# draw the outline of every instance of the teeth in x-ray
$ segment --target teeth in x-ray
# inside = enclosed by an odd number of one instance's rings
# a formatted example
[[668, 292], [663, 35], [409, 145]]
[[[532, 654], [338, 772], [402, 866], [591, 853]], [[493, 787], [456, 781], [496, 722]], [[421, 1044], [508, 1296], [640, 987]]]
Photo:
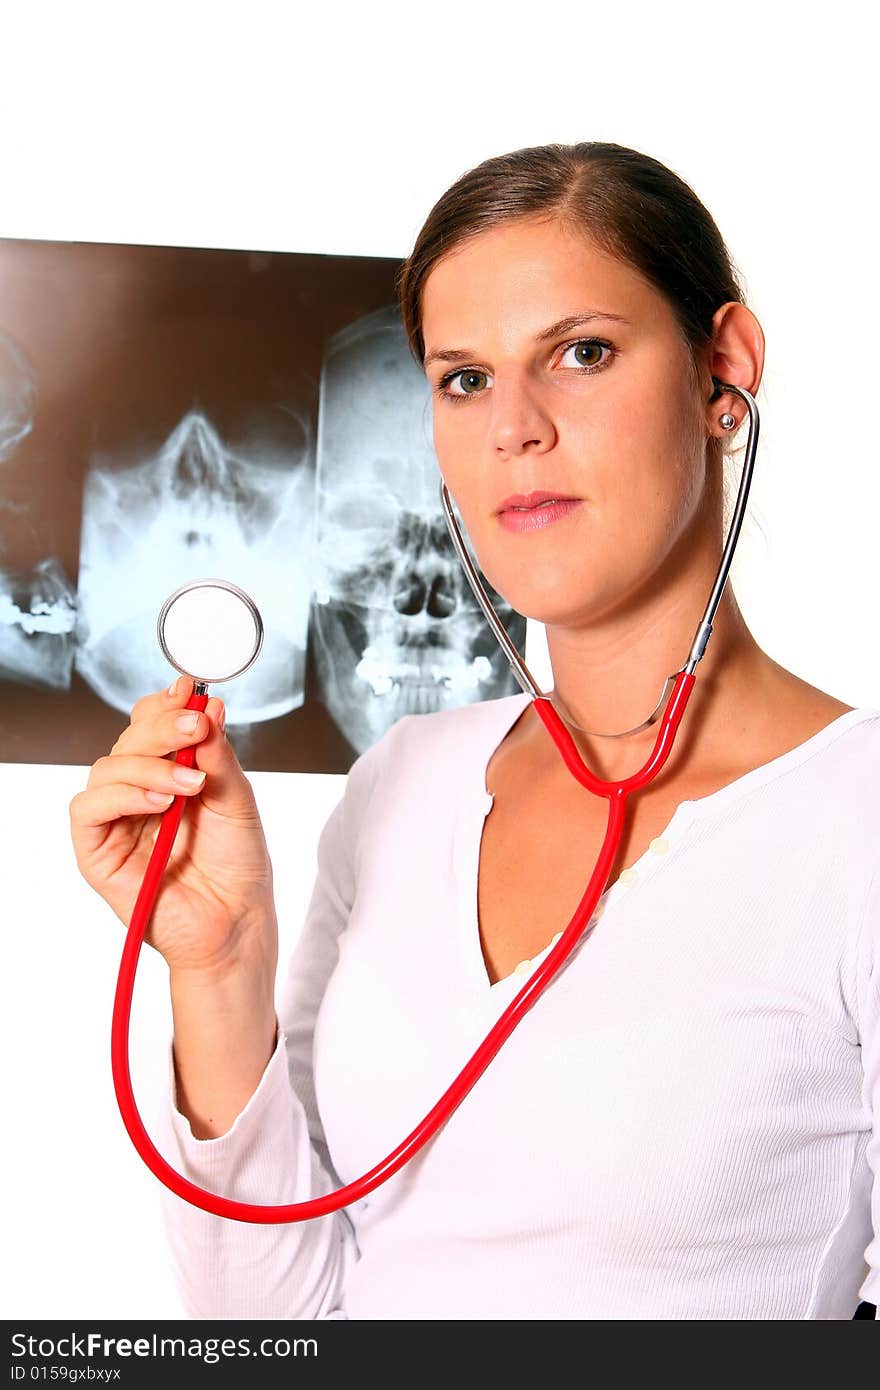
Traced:
[[59, 562], [52, 556], [38, 563], [30, 573], [6, 571], [0, 573], [0, 678], [29, 685], [69, 690], [75, 651], [77, 624], [76, 595]]
[[36, 374], [22, 350], [12, 338], [0, 330], [0, 463], [9, 458], [21, 442], [32, 429], [36, 398]]
[[438, 687], [438, 692], [458, 694], [479, 689], [480, 682], [493, 679], [492, 666], [485, 656], [478, 656], [467, 666], [457, 665], [451, 670], [438, 666], [421, 667], [415, 664], [399, 663], [391, 667], [380, 660], [369, 646], [356, 666], [356, 676], [369, 685], [373, 695], [384, 696], [396, 688], [402, 698], [419, 695], [422, 700], [427, 699], [433, 687]]

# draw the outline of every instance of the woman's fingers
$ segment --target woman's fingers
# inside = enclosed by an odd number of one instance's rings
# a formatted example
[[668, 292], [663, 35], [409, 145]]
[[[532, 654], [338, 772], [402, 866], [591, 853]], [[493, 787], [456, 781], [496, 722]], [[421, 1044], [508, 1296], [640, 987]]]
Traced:
[[200, 789], [204, 785], [205, 773], [194, 768], [190, 769], [172, 760], [160, 757], [115, 754], [99, 758], [92, 767], [87, 787], [88, 791], [118, 784], [161, 792], [172, 792], [176, 794]]
[[131, 711], [131, 722], [136, 723], [146, 719], [151, 719], [166, 710], [177, 707], [184, 708], [190, 697], [194, 686], [192, 677], [180, 675], [172, 685], [177, 686], [172, 694], [169, 688], [147, 694], [136, 702]]
[[221, 753], [218, 766], [226, 769], [231, 749], [218, 722], [224, 701], [214, 696], [202, 712], [185, 709], [193, 687], [192, 677], [180, 677], [174, 696], [163, 690], [145, 696], [133, 706], [131, 721], [114, 745], [110, 753], [97, 759], [90, 769], [86, 788], [75, 796], [68, 806], [72, 825], [87, 833], [85, 849], [90, 853], [115, 819], [163, 812], [176, 795], [192, 796], [205, 789], [206, 772], [180, 764], [174, 755], [181, 749], [204, 744], [209, 765]]
[[133, 753], [147, 755], [164, 756], [201, 742], [214, 731], [223, 702], [218, 698], [212, 698], [204, 711], [187, 710], [183, 707], [158, 709], [153, 707], [152, 716], [148, 710], [126, 727], [113, 746], [110, 757]]
[[[132, 725], [152, 720], [169, 710], [184, 710], [191, 696], [194, 686], [193, 677], [181, 675], [170, 685], [174, 687], [150, 693], [138, 700], [132, 708], [130, 719]], [[217, 712], [223, 703], [219, 698], [213, 697], [208, 701], [207, 712]]]
[[77, 793], [69, 804], [71, 835], [76, 861], [81, 873], [92, 886], [96, 886], [88, 868], [94, 856], [105, 843], [110, 829], [115, 822], [126, 817], [140, 817], [160, 815], [172, 804], [174, 794], [167, 794], [160, 804], [149, 800], [146, 789], [116, 782]]
[[76, 793], [69, 806], [71, 824], [82, 830], [99, 829], [104, 830], [108, 824], [123, 817], [151, 815], [171, 804], [175, 794], [183, 794], [183, 788], [162, 794], [162, 805], [148, 798], [148, 789], [119, 782], [115, 782]]

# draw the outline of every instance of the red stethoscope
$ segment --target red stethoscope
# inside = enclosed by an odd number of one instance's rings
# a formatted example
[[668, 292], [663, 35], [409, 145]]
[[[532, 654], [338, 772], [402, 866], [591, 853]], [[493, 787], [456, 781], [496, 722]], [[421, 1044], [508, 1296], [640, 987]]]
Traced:
[[[556, 944], [513, 999], [456, 1078], [417, 1127], [388, 1156], [361, 1177], [324, 1196], [288, 1205], [268, 1206], [240, 1202], [210, 1193], [189, 1181], [170, 1166], [148, 1138], [134, 1100], [128, 1064], [129, 1019], [138, 956], [187, 799], [179, 795], [164, 814], [124, 944], [113, 1011], [111, 1050], [114, 1086], [121, 1115], [135, 1148], [156, 1177], [180, 1198], [214, 1215], [260, 1225], [298, 1222], [328, 1214], [360, 1200], [404, 1166], [451, 1115], [576, 946], [604, 890], [621, 841], [628, 796], [652, 782], [666, 762], [695, 680], [695, 669], [705, 651], [740, 532], [750, 488], [759, 429], [759, 416], [753, 396], [745, 389], [712, 380], [717, 389], [741, 396], [749, 409], [750, 425], [738, 494], [715, 583], [685, 665], [667, 679], [655, 710], [637, 730], [661, 719], [653, 750], [642, 768], [621, 782], [607, 782], [589, 771], [550, 698], [539, 690], [495, 613], [464, 544], [444, 482], [439, 493], [450, 534], [473, 591], [523, 690], [533, 697], [535, 708], [572, 774], [582, 786], [609, 801], [607, 828], [595, 868], [575, 913]], [[188, 675], [194, 667], [204, 673], [196, 681], [186, 708], [203, 711], [208, 701], [207, 682], [230, 679], [253, 663], [262, 645], [263, 625], [253, 601], [236, 586], [220, 580], [199, 580], [178, 590], [166, 601], [159, 618], [159, 641], [171, 664]], [[209, 642], [189, 658], [187, 671], [170, 655], [176, 629], [186, 627], [183, 600], [194, 594], [199, 598], [199, 629], [202, 634], [219, 627], [232, 642], [238, 664], [232, 675], [210, 672]], [[190, 767], [195, 762], [196, 747], [179, 750], [176, 761]], [[658, 714], [671, 681], [674, 687], [662, 714]]]

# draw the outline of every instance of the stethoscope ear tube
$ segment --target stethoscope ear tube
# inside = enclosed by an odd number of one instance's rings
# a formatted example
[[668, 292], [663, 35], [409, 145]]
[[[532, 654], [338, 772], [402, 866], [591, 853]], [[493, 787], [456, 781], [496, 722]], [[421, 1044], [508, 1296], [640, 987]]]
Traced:
[[[749, 431], [737, 497], [716, 577], [706, 608], [698, 625], [687, 660], [679, 670], [691, 674], [703, 656], [711, 633], [715, 615], [726, 583], [744, 517], [751, 485], [759, 431], [759, 414], [754, 397], [746, 388], [715, 382], [720, 392], [732, 392], [742, 397], [749, 411]], [[499, 619], [490, 601], [465, 543], [462, 531], [453, 511], [452, 500], [442, 477], [439, 487], [440, 500], [449, 534], [473, 593], [509, 663], [513, 674], [521, 688], [535, 699], [551, 697], [542, 692]]]
[[760, 425], [759, 414], [755, 400], [749, 391], [741, 387], [719, 383], [720, 392], [732, 392], [740, 396], [746, 403], [749, 414], [749, 429], [737, 497], [715, 581], [704, 613], [696, 632], [689, 656], [683, 670], [693, 672], [704, 653], [711, 633], [715, 615], [727, 580], [744, 518], [752, 479]]

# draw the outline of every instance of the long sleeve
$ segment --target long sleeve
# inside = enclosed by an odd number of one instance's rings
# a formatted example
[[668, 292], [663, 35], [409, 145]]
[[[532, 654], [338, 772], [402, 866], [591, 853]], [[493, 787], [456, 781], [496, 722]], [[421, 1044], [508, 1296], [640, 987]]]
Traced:
[[[300, 1202], [333, 1190], [341, 1184], [331, 1166], [315, 1102], [312, 1078], [312, 1032], [323, 991], [336, 960], [339, 936], [345, 927], [354, 896], [352, 844], [385, 744], [382, 738], [357, 759], [348, 775], [345, 791], [323, 827], [317, 849], [318, 872], [300, 938], [293, 952], [278, 1014], [279, 1032], [276, 1048], [253, 1095], [226, 1135], [198, 1140], [177, 1108], [172, 1045], [168, 1049], [168, 1078], [155, 1133], [155, 1145], [177, 1171], [204, 1189], [241, 1201], [270, 1205]], [[175, 1278], [185, 1311], [192, 1318], [320, 1319], [345, 1317], [342, 1298], [348, 1271], [359, 1255], [353, 1226], [346, 1209], [304, 1222], [266, 1225], [235, 1221], [209, 1214], [161, 1187], [163, 1219]]]
[[880, 1306], [880, 868], [873, 877], [860, 933], [858, 959], [858, 998], [865, 1104], [872, 1117], [872, 1128], [866, 1151], [866, 1160], [872, 1175], [871, 1208], [873, 1235], [864, 1254], [869, 1271], [859, 1290], [859, 1299]]

